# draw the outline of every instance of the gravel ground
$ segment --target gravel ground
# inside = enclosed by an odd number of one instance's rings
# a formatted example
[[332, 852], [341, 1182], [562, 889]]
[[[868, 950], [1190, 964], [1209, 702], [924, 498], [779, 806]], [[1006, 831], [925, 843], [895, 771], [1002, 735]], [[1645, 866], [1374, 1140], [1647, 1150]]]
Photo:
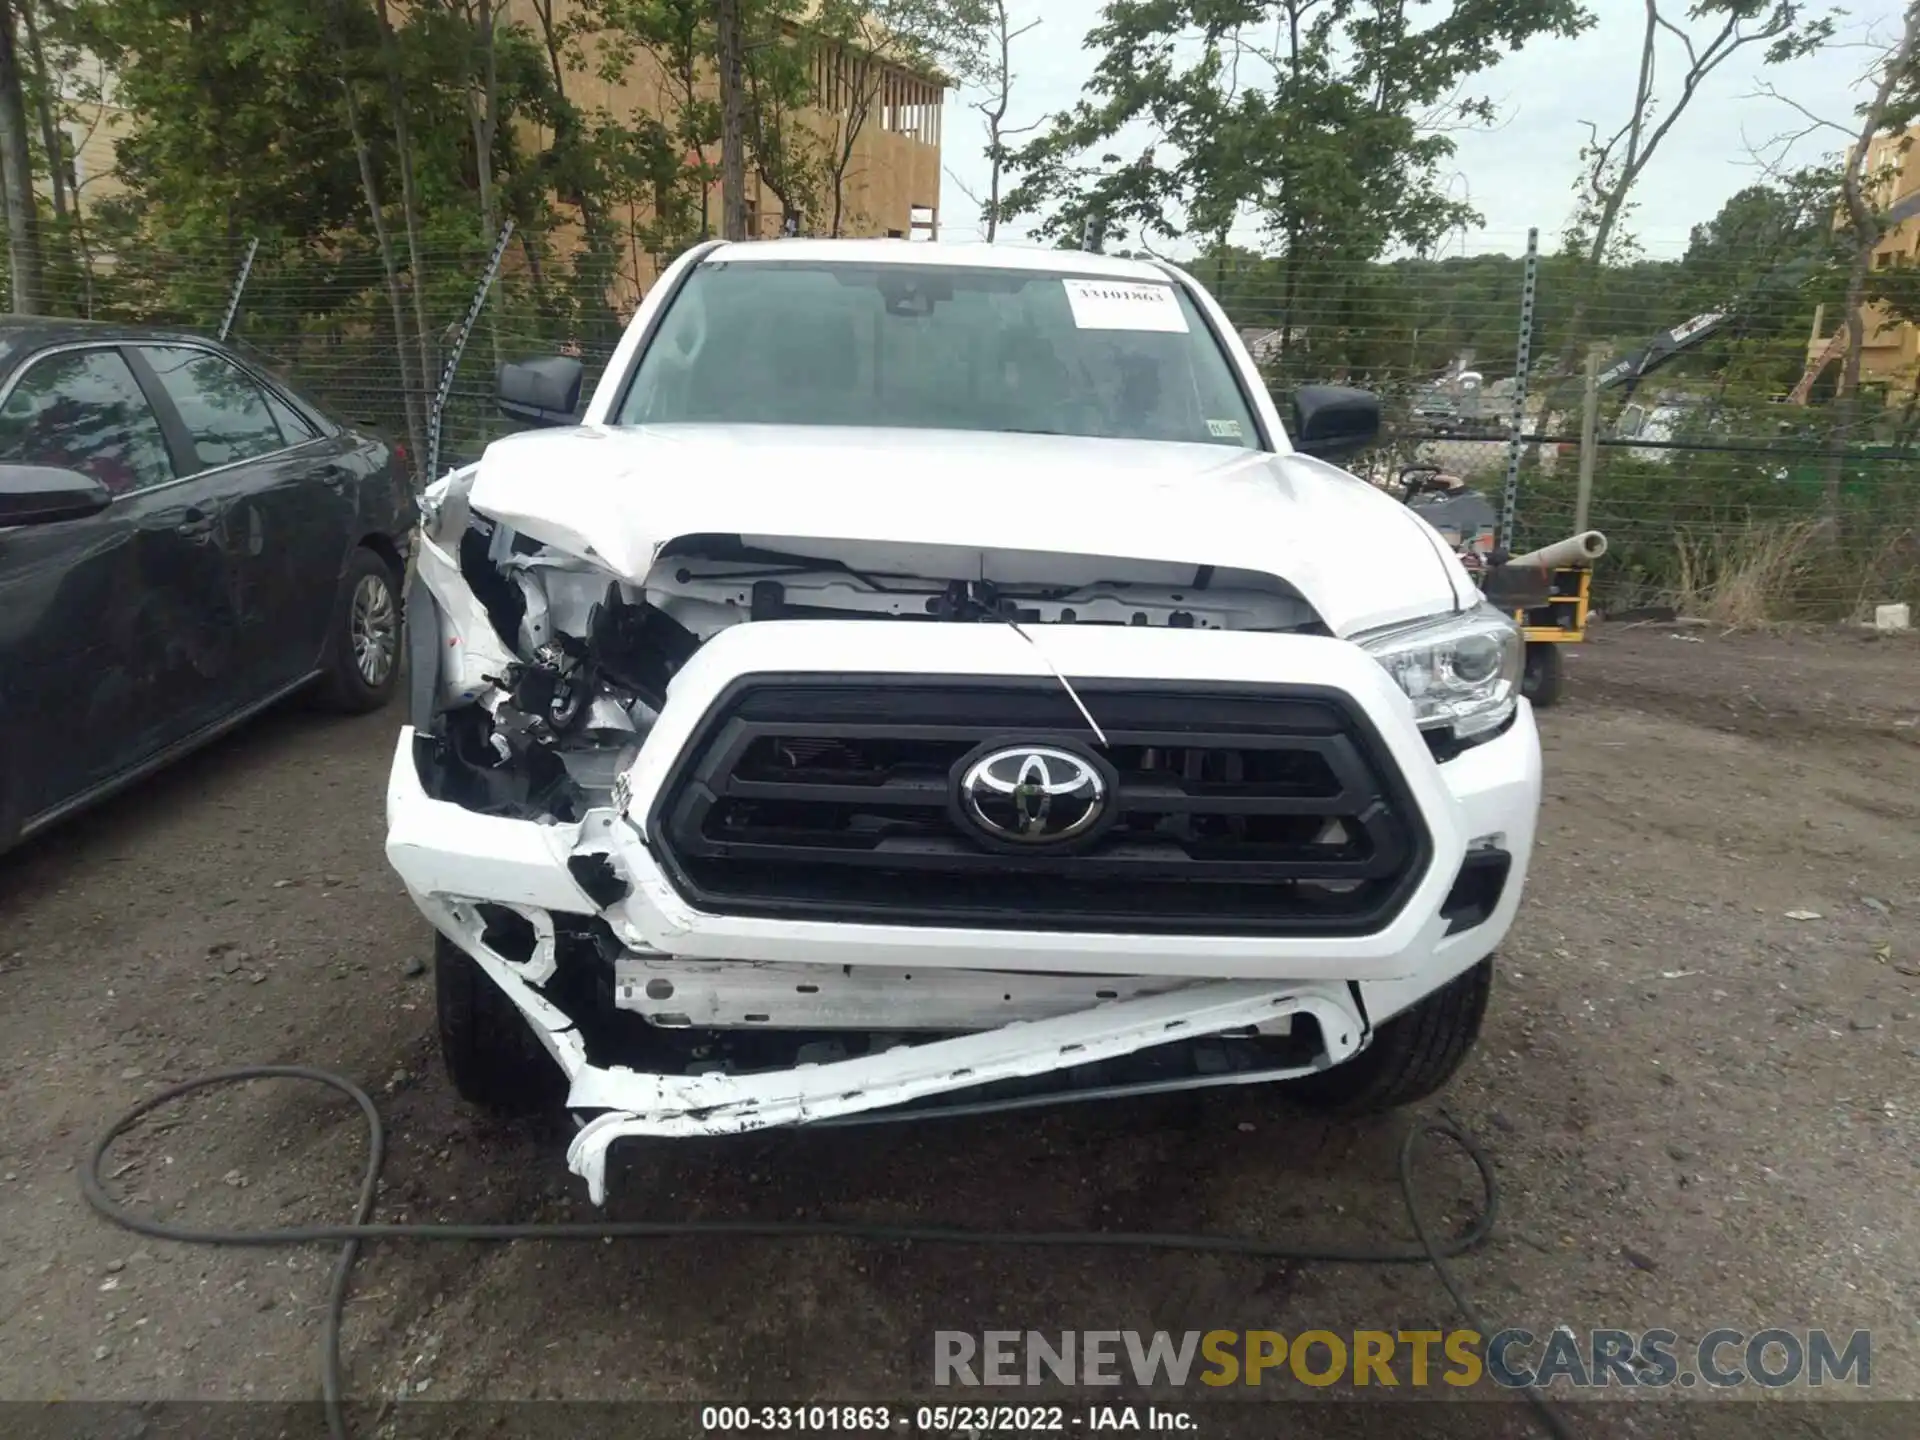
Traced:
[[[1686, 1340], [1717, 1325], [1874, 1330], [1873, 1394], [1920, 1401], [1915, 1275], [1920, 1272], [1920, 646], [1905, 641], [1612, 626], [1571, 657], [1568, 699], [1543, 718], [1550, 795], [1526, 906], [1502, 956], [1488, 1035], [1443, 1103], [1495, 1150], [1506, 1207], [1497, 1239], [1457, 1269], [1496, 1324], [1675, 1329]], [[561, 1128], [486, 1121], [453, 1098], [434, 1054], [426, 930], [383, 862], [381, 796], [396, 716], [338, 722], [290, 708], [0, 862], [0, 1400], [304, 1400], [315, 1394], [318, 1327], [332, 1253], [186, 1249], [139, 1241], [93, 1220], [76, 1191], [82, 1150], [113, 1114], [157, 1086], [223, 1065], [305, 1061], [345, 1072], [377, 1092], [392, 1129], [383, 1215], [545, 1220], [594, 1214], [565, 1170]], [[375, 1247], [358, 1270], [346, 1339], [351, 1389], [368, 1398], [773, 1401], [928, 1398], [935, 1329], [1410, 1329], [1454, 1324], [1446, 1297], [1426, 1270], [1299, 1267], [1202, 1257], [703, 1242], [669, 1244]], [[1399, 1124], [1329, 1125], [1252, 1091], [905, 1127], [790, 1133], [630, 1150], [615, 1170], [612, 1216], [905, 1218], [1002, 1227], [1212, 1229], [1364, 1241], [1405, 1235], [1391, 1171]], [[115, 1151], [116, 1184], [154, 1212], [216, 1224], [346, 1217], [363, 1152], [357, 1122], [321, 1093], [265, 1084], [182, 1106]], [[1698, 1434], [1731, 1407], [1697, 1401], [1658, 1421], [1645, 1406], [1611, 1404], [1582, 1416], [1582, 1434]], [[1459, 1166], [1435, 1162], [1436, 1204], [1458, 1212], [1469, 1190]], [[1200, 1434], [1238, 1433], [1251, 1407], [1213, 1405]], [[1425, 1434], [1459, 1406], [1419, 1406]], [[1886, 1433], [1920, 1433], [1920, 1406]], [[1734, 1434], [1762, 1428], [1744, 1404]]]

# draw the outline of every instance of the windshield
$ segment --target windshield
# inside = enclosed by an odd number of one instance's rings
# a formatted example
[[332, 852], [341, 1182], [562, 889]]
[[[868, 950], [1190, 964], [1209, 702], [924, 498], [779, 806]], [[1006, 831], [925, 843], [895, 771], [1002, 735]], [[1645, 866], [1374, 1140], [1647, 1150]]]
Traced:
[[674, 299], [640, 360], [615, 424], [720, 423], [863, 426], [1056, 434], [1259, 448], [1259, 433], [1226, 358], [1188, 295], [1178, 285], [1089, 278], [1065, 274], [916, 265], [721, 261], [700, 264]]

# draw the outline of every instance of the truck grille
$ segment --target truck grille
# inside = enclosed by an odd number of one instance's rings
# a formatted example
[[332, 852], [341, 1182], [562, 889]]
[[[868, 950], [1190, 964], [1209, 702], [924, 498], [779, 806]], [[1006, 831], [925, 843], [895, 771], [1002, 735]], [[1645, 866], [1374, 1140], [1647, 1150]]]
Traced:
[[[1432, 846], [1416, 805], [1378, 735], [1348, 696], [1315, 687], [1205, 687], [1075, 682], [1109, 740], [1100, 746], [1057, 681], [757, 677], [740, 680], [715, 705], [661, 791], [649, 825], [666, 872], [690, 902], [713, 913], [824, 920], [995, 928], [1330, 935], [1366, 934], [1390, 924], [1425, 871]], [[994, 843], [964, 816], [956, 795], [965, 762], [994, 744], [1056, 746], [1096, 759], [1109, 786], [1102, 826], [1082, 843], [1021, 849]]]

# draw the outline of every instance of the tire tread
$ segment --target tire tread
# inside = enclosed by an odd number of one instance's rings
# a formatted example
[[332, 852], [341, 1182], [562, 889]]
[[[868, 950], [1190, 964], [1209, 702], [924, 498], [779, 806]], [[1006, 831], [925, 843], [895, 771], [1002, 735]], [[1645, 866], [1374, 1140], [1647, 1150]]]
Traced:
[[526, 1020], [472, 958], [444, 936], [436, 936], [434, 966], [439, 1043], [445, 1067], [457, 1093], [472, 1104], [504, 1114], [525, 1114], [544, 1109], [562, 1098], [561, 1071], [528, 1031]]
[[1490, 956], [1379, 1027], [1372, 1044], [1356, 1058], [1323, 1072], [1290, 1083], [1293, 1097], [1314, 1108], [1338, 1114], [1368, 1114], [1391, 1110], [1423, 1100], [1445, 1086], [1476, 1044], [1490, 994], [1493, 962]]

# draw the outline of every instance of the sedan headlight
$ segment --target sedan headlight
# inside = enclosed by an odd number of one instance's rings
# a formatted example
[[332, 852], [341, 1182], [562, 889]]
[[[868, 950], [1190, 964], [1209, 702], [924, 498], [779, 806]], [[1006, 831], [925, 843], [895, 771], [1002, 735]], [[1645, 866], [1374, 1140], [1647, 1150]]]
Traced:
[[1382, 665], [1412, 701], [1419, 726], [1424, 730], [1447, 728], [1461, 741], [1484, 735], [1503, 725], [1514, 711], [1524, 664], [1524, 638], [1514, 619], [1484, 602], [1475, 609], [1358, 638], [1358, 643]]

